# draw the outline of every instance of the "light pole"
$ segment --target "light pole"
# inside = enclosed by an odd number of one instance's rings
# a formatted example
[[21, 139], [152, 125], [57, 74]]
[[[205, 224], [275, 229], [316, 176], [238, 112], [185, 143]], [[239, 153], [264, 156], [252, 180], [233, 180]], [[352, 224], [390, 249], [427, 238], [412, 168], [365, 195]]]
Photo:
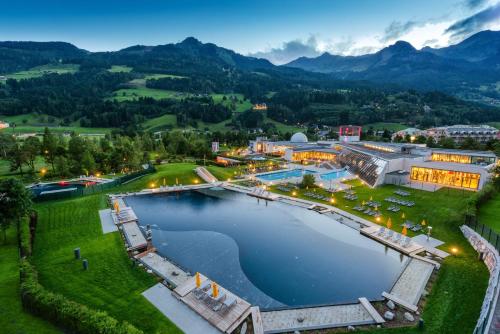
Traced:
[[430, 237], [432, 228], [431, 226], [428, 226], [427, 241], [430, 241]]

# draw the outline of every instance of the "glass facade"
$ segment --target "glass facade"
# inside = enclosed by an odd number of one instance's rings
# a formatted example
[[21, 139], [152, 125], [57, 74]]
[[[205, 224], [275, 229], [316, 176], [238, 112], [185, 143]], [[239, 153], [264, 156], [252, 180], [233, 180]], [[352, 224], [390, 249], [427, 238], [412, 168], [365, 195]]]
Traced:
[[293, 152], [292, 160], [294, 161], [311, 160], [334, 161], [336, 158], [337, 154], [333, 153], [318, 151], [305, 151], [301, 152]]
[[456, 171], [436, 169], [431, 168], [419, 167], [412, 167], [410, 177], [412, 181], [417, 181], [433, 183], [456, 187], [471, 189], [478, 189], [480, 181], [480, 174], [474, 173]]
[[432, 161], [447, 162], [466, 164], [472, 164], [489, 165], [495, 162], [495, 157], [476, 156], [459, 154], [443, 153], [439, 153], [433, 152], [431, 158]]

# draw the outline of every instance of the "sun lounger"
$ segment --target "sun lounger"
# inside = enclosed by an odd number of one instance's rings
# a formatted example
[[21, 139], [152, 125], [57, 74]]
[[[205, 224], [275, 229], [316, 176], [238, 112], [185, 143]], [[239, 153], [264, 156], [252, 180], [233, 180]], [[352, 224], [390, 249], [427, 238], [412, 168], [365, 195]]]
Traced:
[[234, 296], [232, 295], [228, 297], [222, 303], [224, 307], [229, 308], [236, 304], [237, 302], [237, 298]]
[[378, 231], [377, 235], [382, 236], [384, 233], [385, 235], [386, 229], [385, 227], [380, 227], [379, 231]]
[[393, 237], [394, 233], [394, 231], [390, 230], [389, 230], [386, 236], [386, 239], [389, 239]]
[[398, 233], [395, 233], [392, 239], [392, 240], [394, 243], [398, 243], [400, 240], [402, 235]]

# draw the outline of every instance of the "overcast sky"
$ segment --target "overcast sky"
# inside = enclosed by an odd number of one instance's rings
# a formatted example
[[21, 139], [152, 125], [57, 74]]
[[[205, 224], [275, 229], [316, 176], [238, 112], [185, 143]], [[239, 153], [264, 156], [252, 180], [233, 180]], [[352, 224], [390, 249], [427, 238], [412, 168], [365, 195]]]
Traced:
[[14, 1], [0, 0], [0, 40], [66, 41], [91, 51], [117, 50], [135, 44], [153, 45], [178, 42], [189, 36], [193, 36], [204, 42], [212, 42], [243, 54], [264, 57], [277, 64], [285, 63], [301, 56], [313, 57], [325, 52], [346, 55], [356, 55], [374, 52], [399, 40], [406, 40], [417, 48], [425, 46], [440, 47], [458, 42], [476, 32], [487, 29], [500, 30], [500, 0], [291, 0], [285, 1], [263, 0], [132, 0], [108, 0], [62, 1], [48, 0]]

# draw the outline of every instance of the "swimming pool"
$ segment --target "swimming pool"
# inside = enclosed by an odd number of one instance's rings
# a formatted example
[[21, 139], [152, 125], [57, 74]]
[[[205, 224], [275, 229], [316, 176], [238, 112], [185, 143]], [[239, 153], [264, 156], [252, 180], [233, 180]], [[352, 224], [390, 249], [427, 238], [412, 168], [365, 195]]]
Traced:
[[264, 309], [299, 306], [356, 302], [360, 296], [372, 300], [380, 299], [382, 291], [389, 291], [404, 267], [407, 259], [404, 255], [363, 236], [356, 230], [339, 223], [328, 217], [302, 208], [275, 201], [266, 203], [249, 196], [231, 191], [212, 189], [177, 193], [131, 196], [125, 198], [126, 203], [133, 208], [142, 226], [150, 224], [152, 228], [152, 242], [159, 252], [192, 273], [199, 271], [251, 303]]
[[84, 188], [95, 185], [97, 182], [89, 181], [59, 181], [61, 182], [48, 183], [38, 184], [31, 187], [30, 188], [34, 195], [38, 196], [45, 194], [43, 193], [56, 191], [65, 192], [65, 191], [72, 192]]
[[297, 177], [301, 177], [306, 174], [313, 174], [317, 173], [315, 171], [298, 169], [294, 169], [292, 170], [288, 170], [275, 172], [264, 174], [258, 175], [257, 178], [266, 181], [273, 181], [291, 178]]
[[343, 178], [347, 177], [351, 175], [347, 170], [339, 170], [341, 171], [336, 171], [330, 172], [320, 175], [320, 178], [325, 181], [328, 181]]

